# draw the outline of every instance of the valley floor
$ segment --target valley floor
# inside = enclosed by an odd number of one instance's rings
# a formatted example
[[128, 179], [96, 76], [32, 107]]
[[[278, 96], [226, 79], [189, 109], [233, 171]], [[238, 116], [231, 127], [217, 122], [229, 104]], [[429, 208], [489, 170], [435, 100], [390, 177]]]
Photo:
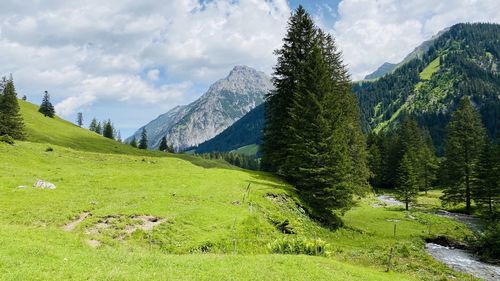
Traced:
[[[49, 145], [41, 143], [19, 142], [12, 146], [0, 142], [0, 280], [368, 280], [475, 280], [450, 269], [427, 254], [423, 245], [426, 237], [446, 236], [460, 242], [473, 235], [464, 224], [428, 213], [439, 206], [438, 193], [421, 198], [416, 210], [408, 213], [397, 206], [384, 206], [375, 196], [360, 200], [358, 206], [344, 214], [345, 227], [333, 232], [310, 220], [299, 206], [291, 187], [264, 173], [246, 171], [213, 162], [200, 162], [194, 158], [165, 157], [84, 152], [53, 145], [53, 151], [46, 151]], [[275, 241], [301, 240], [326, 243], [327, 253], [324, 257], [271, 254], [269, 244]], [[54, 190], [31, 188], [36, 179], [42, 179], [53, 183], [58, 187]], [[285, 234], [276, 226], [286, 222], [295, 234]], [[392, 251], [390, 266], [387, 261]]]

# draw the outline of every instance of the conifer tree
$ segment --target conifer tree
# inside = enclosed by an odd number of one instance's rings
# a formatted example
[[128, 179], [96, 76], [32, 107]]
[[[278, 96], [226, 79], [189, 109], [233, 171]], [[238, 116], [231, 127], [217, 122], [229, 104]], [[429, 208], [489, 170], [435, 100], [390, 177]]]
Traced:
[[266, 109], [265, 124], [263, 132], [263, 143], [261, 147], [262, 155], [262, 166], [264, 170], [276, 172], [281, 175], [281, 166], [284, 162], [286, 155], [289, 150], [288, 142], [289, 114], [289, 110], [292, 106], [294, 102], [293, 97], [297, 89], [299, 79], [303, 72], [305, 63], [311, 51], [311, 47], [316, 37], [316, 31], [312, 19], [301, 5], [288, 20], [288, 29], [281, 49], [274, 51], [278, 57], [273, 82], [275, 89], [268, 94], [266, 98]]
[[481, 152], [477, 166], [475, 170], [475, 183], [472, 194], [474, 201], [481, 206], [486, 206], [489, 213], [492, 214], [494, 210], [494, 206], [495, 202], [500, 202], [500, 145], [491, 143], [487, 143], [484, 147], [483, 151]]
[[103, 122], [103, 126], [102, 131], [103, 136], [110, 139], [114, 139], [115, 138], [114, 131], [115, 131], [113, 126], [110, 120], [108, 118], [108, 120]]
[[310, 17], [300, 6], [291, 17], [282, 49], [277, 51], [278, 63], [275, 68], [274, 79], [275, 90], [267, 96], [266, 121], [263, 137], [262, 154], [262, 168], [279, 173], [297, 187], [300, 195], [308, 204], [314, 216], [329, 223], [337, 221], [332, 209], [345, 208], [351, 206], [353, 194], [361, 194], [369, 188], [367, 181], [369, 174], [365, 140], [361, 130], [358, 109], [355, 96], [351, 92], [349, 76], [331, 36], [327, 35], [314, 25]]
[[398, 173], [398, 183], [396, 189], [399, 199], [405, 203], [405, 209], [408, 210], [409, 208], [409, 203], [414, 202], [418, 193], [418, 186], [417, 175], [414, 168], [414, 161], [411, 159], [416, 157], [412, 151], [408, 151], [410, 152], [404, 154], [399, 166]]
[[8, 135], [13, 138], [21, 140], [25, 138], [24, 131], [24, 125], [22, 117], [20, 113], [20, 109], [17, 98], [17, 95], [12, 77], [8, 80], [3, 80], [3, 89], [0, 95], [0, 135]]
[[97, 133], [101, 135], [102, 135], [103, 131], [103, 127], [101, 123], [102, 122], [97, 122], [96, 129], [96, 133]]
[[77, 115], [77, 125], [80, 127], [84, 126], [83, 125], [83, 116], [82, 112], [78, 112]]
[[48, 117], [53, 118], [55, 115], [55, 110], [53, 106], [50, 101], [50, 96], [48, 92], [46, 91], [45, 90], [42, 102], [40, 106], [39, 111], [40, 113], [44, 114], [45, 117]]
[[90, 131], [94, 132], [99, 133], [98, 128], [98, 123], [96, 119], [97, 118], [93, 118], [90, 123], [89, 128]]
[[168, 147], [167, 140], [165, 136], [161, 139], [161, 141], [159, 146], [159, 150], [165, 152], [167, 151]]
[[445, 142], [445, 159], [443, 164], [445, 172], [444, 192], [443, 199], [445, 203], [465, 203], [467, 212], [471, 212], [472, 194], [474, 187], [474, 171], [478, 162], [480, 153], [483, 149], [485, 138], [485, 133], [480, 116], [473, 108], [468, 98], [463, 98], [460, 103], [457, 109], [452, 115], [452, 117], [447, 127], [447, 134]]
[[131, 141], [130, 144], [131, 146], [137, 148], [138, 146], [137, 141], [135, 137], [136, 136], [134, 136]]
[[138, 147], [140, 149], [146, 149], [148, 148], [148, 144], [147, 133], [145, 128], [143, 128], [141, 134], [141, 136]]

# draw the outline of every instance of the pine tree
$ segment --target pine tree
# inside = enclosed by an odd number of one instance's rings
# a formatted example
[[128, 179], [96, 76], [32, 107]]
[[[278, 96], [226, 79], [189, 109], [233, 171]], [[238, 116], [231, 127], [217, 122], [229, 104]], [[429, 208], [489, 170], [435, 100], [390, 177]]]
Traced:
[[283, 45], [281, 49], [274, 51], [278, 57], [273, 82], [275, 89], [267, 95], [265, 105], [266, 109], [265, 124], [263, 132], [263, 142], [261, 147], [262, 157], [262, 166], [264, 170], [277, 172], [279, 174], [289, 149], [288, 140], [288, 131], [290, 118], [289, 111], [294, 102], [294, 95], [297, 89], [299, 79], [302, 75], [305, 63], [311, 51], [311, 47], [316, 38], [316, 31], [312, 19], [301, 5], [289, 19], [287, 33], [283, 41]]
[[102, 135], [103, 131], [103, 125], [102, 127], [101, 122], [97, 122], [96, 129], [96, 131], [95, 132], [101, 135]]
[[457, 109], [452, 115], [452, 117], [447, 127], [447, 136], [445, 142], [445, 159], [443, 164], [446, 175], [444, 185], [444, 192], [443, 199], [445, 203], [465, 203], [467, 212], [471, 211], [474, 172], [485, 141], [485, 132], [479, 115], [472, 106], [469, 98], [463, 98], [460, 103]]
[[46, 90], [44, 93], [42, 104], [40, 105], [39, 112], [43, 114], [44, 114], [45, 117], [48, 117], [53, 118], [55, 115], [55, 110], [53, 106], [50, 101], [50, 96], [48, 92]]
[[161, 141], [159, 146], [159, 150], [165, 152], [167, 151], [168, 147], [167, 140], [165, 136], [161, 139]]
[[482, 150], [475, 172], [475, 183], [472, 194], [474, 201], [481, 206], [487, 206], [488, 212], [492, 215], [495, 202], [500, 202], [500, 145], [494, 145], [493, 143], [489, 143], [484, 146], [483, 152]]
[[146, 149], [148, 148], [148, 144], [147, 133], [145, 128], [143, 128], [141, 134], [141, 138], [139, 142], [138, 148], [141, 149]]
[[17, 96], [13, 80], [11, 78], [8, 80], [4, 80], [2, 88], [3, 88], [2, 92], [0, 96], [0, 135], [8, 135], [13, 138], [21, 140], [25, 138], [24, 131], [24, 125], [22, 117], [20, 113], [20, 108], [18, 103]]
[[90, 123], [89, 128], [90, 131], [94, 132], [99, 133], [98, 130], [98, 123], [96, 119], [97, 118], [93, 118]]
[[130, 144], [131, 146], [137, 148], [138, 146], [135, 136], [134, 136], [131, 141]]
[[405, 153], [400, 163], [398, 171], [398, 183], [396, 189], [399, 199], [405, 203], [405, 209], [408, 210], [409, 208], [409, 203], [414, 202], [418, 193], [418, 184], [417, 175], [413, 165], [414, 161], [413, 159], [417, 156], [411, 151], [407, 152], [409, 153]]
[[84, 126], [83, 125], [83, 116], [82, 112], [78, 112], [77, 115], [77, 125], [80, 127]]
[[111, 121], [108, 118], [108, 120], [103, 122], [103, 126], [102, 131], [103, 136], [110, 139], [114, 139], [115, 138], [114, 131], [115, 131]]

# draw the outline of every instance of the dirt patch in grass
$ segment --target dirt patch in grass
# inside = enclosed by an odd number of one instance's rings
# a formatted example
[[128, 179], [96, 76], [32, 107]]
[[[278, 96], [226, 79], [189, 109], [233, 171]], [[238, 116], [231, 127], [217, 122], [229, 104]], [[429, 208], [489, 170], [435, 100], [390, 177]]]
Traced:
[[150, 231], [155, 227], [166, 221], [166, 219], [148, 215], [135, 215], [131, 216], [121, 215], [111, 215], [99, 219], [96, 223], [90, 226], [85, 230], [85, 234], [95, 237], [102, 236], [107, 236], [119, 240], [123, 240], [137, 230]]
[[70, 222], [63, 226], [63, 230], [69, 232], [73, 230], [84, 220], [89, 216], [91, 216], [91, 213], [89, 212], [85, 212], [81, 214], [80, 215], [77, 219], [76, 219]]

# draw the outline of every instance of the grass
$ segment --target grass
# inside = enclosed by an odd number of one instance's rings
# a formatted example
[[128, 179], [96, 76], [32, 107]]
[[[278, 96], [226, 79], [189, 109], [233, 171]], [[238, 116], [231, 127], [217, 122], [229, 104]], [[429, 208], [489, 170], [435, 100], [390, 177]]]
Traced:
[[[105, 139], [59, 119], [47, 120], [34, 112], [36, 108], [23, 103], [23, 112], [29, 132], [29, 142], [18, 142], [13, 146], [0, 142], [0, 275], [3, 280], [215, 280], [397, 280], [445, 280], [465, 277], [431, 258], [424, 250], [424, 238], [443, 234], [460, 241], [471, 234], [464, 225], [420, 211], [406, 212], [397, 208], [376, 208], [372, 206], [377, 200], [373, 197], [360, 199], [357, 206], [343, 215], [345, 227], [334, 232], [311, 220], [302, 210], [292, 187], [265, 173], [245, 171], [214, 161], [197, 162], [199, 158], [138, 150]], [[320, 239], [328, 245], [328, 255], [323, 257], [271, 254], [267, 244], [284, 239]], [[151, 230], [127, 231], [137, 215], [154, 216], [166, 220]], [[58, 187], [54, 190], [17, 187], [21, 185], [31, 186], [37, 179], [49, 180]], [[62, 228], [85, 212], [92, 214], [69, 232]], [[296, 234], [283, 234], [274, 225], [286, 220]], [[388, 254], [392, 246], [394, 253], [390, 271], [386, 272]], [[96, 227], [105, 223], [112, 215], [115, 223], [108, 223], [107, 228], [95, 231]], [[94, 143], [80, 144], [74, 133]], [[43, 136], [47, 129], [56, 130], [50, 137]], [[98, 247], [89, 246], [88, 241], [98, 241]], [[110, 153], [103, 153], [104, 149], [118, 147]], [[396, 222], [397, 234], [392, 233]], [[48, 146], [54, 149], [50, 152], [45, 151]]]
[[423, 80], [430, 80], [430, 79], [435, 72], [439, 70], [440, 66], [440, 57], [438, 57], [431, 62], [424, 68], [420, 74], [420, 78]]
[[247, 145], [236, 149], [231, 151], [232, 152], [236, 153], [250, 156], [254, 156], [258, 153], [259, 147], [259, 146], [255, 144], [250, 144], [252, 145]]

